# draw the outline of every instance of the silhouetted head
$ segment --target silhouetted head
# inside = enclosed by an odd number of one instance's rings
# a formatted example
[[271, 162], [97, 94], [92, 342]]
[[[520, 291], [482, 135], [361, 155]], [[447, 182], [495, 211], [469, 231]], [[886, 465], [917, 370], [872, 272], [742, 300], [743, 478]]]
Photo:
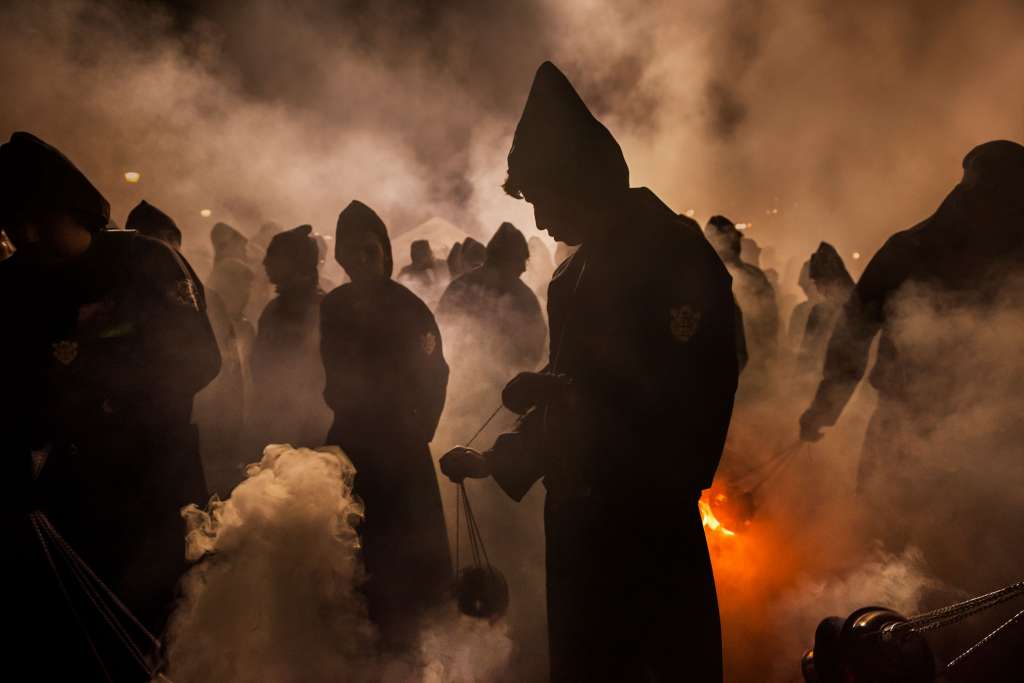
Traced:
[[214, 262], [220, 261], [225, 258], [235, 258], [246, 261], [246, 247], [249, 241], [242, 233], [226, 223], [218, 222], [212, 227], [210, 236], [214, 251]]
[[816, 291], [815, 289], [814, 282], [810, 276], [810, 259], [809, 259], [803, 263], [798, 278], [798, 285], [809, 299], [814, 297]]
[[109, 221], [110, 209], [109, 203], [74, 164], [58, 150], [27, 132], [15, 132], [7, 143], [0, 145], [0, 229], [4, 230], [16, 249], [46, 265], [59, 265], [77, 257], [88, 248], [93, 234], [105, 228]]
[[483, 265], [486, 260], [487, 253], [486, 248], [483, 244], [471, 237], [467, 237], [462, 243], [461, 254], [463, 273], [477, 268]]
[[135, 230], [141, 234], [158, 239], [180, 249], [182, 238], [181, 232], [174, 221], [164, 212], [143, 200], [129, 213], [125, 226], [128, 230]]
[[254, 274], [251, 268], [243, 261], [233, 258], [229, 258], [221, 261], [211, 273], [208, 282], [209, 287], [219, 295], [229, 316], [233, 319], [240, 317], [243, 313], [249, 301]]
[[506, 276], [517, 278], [526, 270], [526, 265], [530, 255], [528, 244], [522, 233], [512, 224], [504, 221], [499, 227], [486, 246], [486, 264], [496, 269]]
[[434, 265], [434, 256], [428, 240], [414, 240], [410, 247], [410, 255], [412, 263], [416, 268], [421, 269], [432, 268]]
[[963, 160], [963, 178], [958, 188], [973, 209], [986, 213], [1011, 211], [1017, 213], [1024, 211], [1024, 146], [1012, 141], [998, 140], [982, 144], [972, 149]]
[[854, 286], [853, 278], [849, 274], [841, 257], [833, 246], [825, 242], [821, 242], [817, 250], [811, 257], [809, 263], [809, 275], [815, 286], [823, 295], [831, 297], [844, 297]]
[[376, 213], [368, 206], [358, 201], [352, 201], [338, 216], [335, 250], [335, 258], [344, 269], [354, 284], [367, 283], [390, 278], [393, 272], [392, 250], [386, 226]]
[[557, 240], [577, 245], [598, 233], [604, 233], [615, 220], [629, 188], [629, 171], [620, 147], [612, 135], [591, 113], [565, 75], [549, 62], [544, 62], [537, 71], [508, 156], [508, 176], [504, 184], [505, 191], [511, 196], [524, 199], [533, 205], [537, 227], [548, 232]]
[[739, 260], [742, 248], [742, 234], [731, 220], [721, 215], [715, 215], [710, 218], [705, 229], [705, 234], [708, 240], [722, 259], [728, 261], [734, 261]]
[[272, 238], [267, 248], [264, 264], [268, 278], [278, 289], [318, 282], [317, 266], [318, 262], [318, 252], [316, 243], [312, 236], [312, 226], [302, 225], [295, 228], [279, 233]]
[[447, 263], [450, 277], [454, 279], [463, 273], [465, 269], [462, 260], [462, 245], [459, 241], [452, 245], [447, 257]]

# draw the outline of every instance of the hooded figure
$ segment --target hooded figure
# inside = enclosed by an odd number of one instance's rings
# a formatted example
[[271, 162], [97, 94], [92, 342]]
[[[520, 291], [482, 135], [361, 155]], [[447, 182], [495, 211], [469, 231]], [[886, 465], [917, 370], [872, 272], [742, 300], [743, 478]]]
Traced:
[[[955, 493], [966, 498], [959, 519], [979, 520], [969, 541], [992, 537], [992, 530], [981, 525], [978, 499], [1009, 500], [1024, 482], [1011, 476], [1015, 463], [1004, 468], [988, 463], [988, 471], [1000, 471], [1001, 482], [1014, 482], [1003, 496], [991, 477], [984, 479], [980, 492], [970, 489], [976, 454], [988, 461], [999, 458], [1001, 447], [962, 441], [1001, 435], [1002, 444], [1019, 442], [1019, 377], [1018, 354], [1003, 349], [1019, 347], [1019, 326], [1012, 317], [1019, 309], [1020, 285], [1024, 270], [1024, 147], [1011, 141], [993, 141], [974, 148], [963, 160], [963, 178], [931, 216], [916, 226], [891, 236], [868, 264], [841, 311], [828, 344], [822, 377], [813, 402], [800, 419], [803, 438], [811, 442], [821, 438], [821, 428], [834, 425], [864, 374], [874, 338], [879, 335], [877, 357], [869, 379], [879, 398], [864, 441], [859, 477], [859, 487], [893, 534], [908, 533], [913, 511], [940, 506], [956, 514]], [[923, 539], [913, 539], [924, 548], [930, 566], [978, 556], [946, 538], [929, 545]], [[969, 415], [983, 415], [984, 429], [973, 428]], [[988, 545], [986, 565], [998, 566], [992, 547]], [[992, 329], [999, 330], [999, 347], [991, 349]], [[1004, 509], [1003, 517], [1017, 515]], [[999, 512], [995, 504], [983, 506]]]
[[269, 243], [264, 261], [265, 270], [277, 293], [266, 306], [259, 319], [251, 360], [255, 414], [249, 423], [258, 448], [271, 443], [288, 443], [295, 446], [316, 447], [323, 445], [329, 417], [320, 397], [325, 380], [318, 353], [319, 307], [323, 294], [318, 285], [318, 250], [309, 224], [276, 234]]
[[359, 531], [369, 580], [365, 587], [371, 619], [379, 626], [385, 650], [414, 649], [422, 615], [448, 598], [452, 576], [444, 516], [430, 447], [445, 401], [448, 373], [439, 332], [429, 308], [410, 291], [391, 279], [393, 264], [387, 228], [372, 209], [355, 200], [338, 217], [335, 257], [352, 280], [325, 296], [321, 308], [321, 352], [327, 379], [323, 397], [335, 414], [327, 442], [341, 447], [356, 466], [355, 490], [365, 503], [366, 518]]
[[248, 239], [236, 229], [225, 223], [217, 222], [211, 230], [211, 242], [214, 248], [214, 258], [215, 262], [228, 258], [246, 259], [246, 248], [248, 244]]
[[452, 245], [446, 260], [449, 276], [449, 280], [453, 280], [465, 271], [462, 260], [462, 243], [457, 242]]
[[[5, 511], [1, 522], [10, 553], [7, 576], [17, 588], [6, 605], [13, 629], [7, 631], [8, 663], [38, 680], [104, 680], [103, 667], [113, 681], [148, 681], [152, 677], [138, 666], [69, 573], [57, 577], [26, 515], [41, 510], [70, 547], [151, 633], [159, 635], [172, 605], [175, 585], [184, 568], [184, 524], [178, 512], [183, 505], [206, 502], [206, 491], [190, 414], [194, 394], [218, 373], [219, 356], [206, 314], [203, 288], [179, 254], [168, 245], [132, 231], [105, 231], [109, 204], [61, 152], [27, 133], [16, 133], [0, 149], [0, 226], [10, 235], [17, 252], [0, 264], [0, 288], [5, 294], [5, 328], [0, 337], [0, 355], [7, 363], [0, 406]], [[57, 567], [67, 567], [53, 545]]]
[[729, 424], [738, 375], [734, 309], [729, 275], [693, 221], [679, 217], [647, 189], [630, 189], [623, 153], [609, 131], [592, 116], [564, 75], [548, 62], [539, 68], [509, 153], [506, 191], [533, 204], [537, 225], [557, 240], [582, 246], [557, 270], [547, 292], [552, 345], [545, 373], [521, 373], [504, 390], [505, 405], [523, 415], [515, 431], [500, 436], [486, 454], [458, 447], [442, 458], [442, 471], [452, 479], [492, 477], [516, 501], [541, 477], [548, 492], [545, 512], [548, 615], [552, 681], [721, 680], [722, 671], [720, 633], [714, 583], [697, 500], [715, 473]]
[[798, 277], [798, 285], [807, 298], [795, 306], [790, 316], [787, 332], [789, 346], [793, 349], [798, 350], [802, 342], [808, 317], [813, 306], [820, 298], [810, 277], [810, 258], [802, 264]]
[[732, 276], [734, 294], [742, 314], [746, 347], [752, 367], [763, 368], [774, 358], [777, 350], [779, 327], [779, 316], [774, 289], [765, 274], [758, 267], [745, 262], [740, 258], [743, 237], [732, 221], [723, 216], [717, 215], [710, 218], [705, 230], [706, 236]]
[[161, 210], [143, 200], [128, 214], [125, 228], [129, 230], [135, 230], [141, 234], [158, 239], [170, 245], [180, 251], [182, 240], [182, 234], [173, 219]]
[[849, 274], [841, 257], [832, 245], [822, 242], [809, 261], [808, 275], [820, 297], [809, 312], [798, 358], [800, 367], [817, 372], [821, 367], [824, 357], [825, 348], [839, 314], [854, 287], [853, 279]]
[[487, 254], [485, 246], [478, 241], [471, 237], [467, 237], [461, 244], [461, 265], [462, 269], [461, 274], [471, 271], [482, 266], [486, 259]]
[[[459, 331], [459, 337], [484, 356], [482, 362], [491, 364], [502, 374], [536, 369], [542, 358], [547, 332], [547, 327], [536, 296], [521, 280], [530, 255], [527, 243], [521, 232], [510, 223], [501, 224], [487, 245], [485, 262], [482, 266], [459, 277], [448, 286], [439, 303], [438, 316], [445, 330]], [[454, 357], [464, 358], [468, 355], [460, 349]]]
[[208, 312], [221, 354], [221, 369], [216, 379], [197, 395], [194, 410], [195, 419], [200, 432], [200, 444], [209, 490], [225, 499], [242, 479], [244, 465], [252, 461], [254, 455], [246, 440], [245, 420], [253, 399], [250, 360], [255, 339], [255, 329], [245, 314], [254, 276], [252, 270], [239, 259], [229, 258], [220, 262], [207, 286]]
[[432, 308], [436, 304], [445, 284], [443, 269], [446, 265], [445, 261], [435, 259], [429, 240], [414, 240], [410, 247], [410, 253], [411, 263], [401, 270], [397, 279], [420, 297]]

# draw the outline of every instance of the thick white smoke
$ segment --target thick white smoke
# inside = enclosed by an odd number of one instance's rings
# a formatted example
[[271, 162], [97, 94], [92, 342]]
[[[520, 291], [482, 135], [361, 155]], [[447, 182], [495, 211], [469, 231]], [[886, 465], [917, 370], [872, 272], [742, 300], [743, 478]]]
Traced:
[[186, 508], [189, 558], [198, 562], [182, 580], [183, 597], [171, 620], [168, 636], [168, 677], [176, 683], [202, 682], [245, 683], [261, 681], [319, 683], [378, 681], [390, 682], [465, 683], [493, 680], [510, 656], [512, 646], [503, 626], [462, 617], [454, 606], [435, 615], [423, 629], [420, 650], [404, 661], [375, 655], [376, 634], [358, 586], [366, 578], [359, 556], [358, 526], [364, 511], [352, 487], [358, 488], [358, 472], [337, 447], [309, 449], [270, 444], [259, 462], [248, 467], [247, 477], [225, 501], [214, 501], [207, 510]]

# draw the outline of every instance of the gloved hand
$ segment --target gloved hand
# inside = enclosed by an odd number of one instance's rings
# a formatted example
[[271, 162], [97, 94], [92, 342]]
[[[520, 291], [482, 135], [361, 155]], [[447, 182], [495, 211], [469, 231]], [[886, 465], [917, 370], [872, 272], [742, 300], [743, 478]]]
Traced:
[[461, 483], [465, 478], [482, 479], [491, 475], [491, 464], [487, 456], [470, 448], [457, 446], [446, 453], [440, 460], [441, 472], [454, 483]]
[[826, 426], [821, 420], [819, 415], [810, 408], [801, 415], [799, 420], [800, 428], [800, 440], [807, 443], [815, 443], [823, 438], [822, 428]]
[[527, 372], [522, 372], [514, 378], [507, 384], [502, 393], [502, 400], [505, 407], [509, 410], [517, 414], [523, 415], [532, 408], [549, 403], [554, 400], [564, 397], [573, 382], [568, 375], [562, 374]]

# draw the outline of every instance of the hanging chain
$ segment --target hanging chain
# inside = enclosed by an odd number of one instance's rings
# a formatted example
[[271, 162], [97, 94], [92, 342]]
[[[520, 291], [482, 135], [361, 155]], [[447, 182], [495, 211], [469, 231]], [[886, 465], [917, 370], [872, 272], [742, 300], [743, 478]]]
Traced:
[[1024, 617], [1024, 609], [1022, 609], [991, 632], [948, 663], [945, 668], [945, 672], [951, 671], [966, 659], [970, 657], [993, 640], [1006, 629]]

